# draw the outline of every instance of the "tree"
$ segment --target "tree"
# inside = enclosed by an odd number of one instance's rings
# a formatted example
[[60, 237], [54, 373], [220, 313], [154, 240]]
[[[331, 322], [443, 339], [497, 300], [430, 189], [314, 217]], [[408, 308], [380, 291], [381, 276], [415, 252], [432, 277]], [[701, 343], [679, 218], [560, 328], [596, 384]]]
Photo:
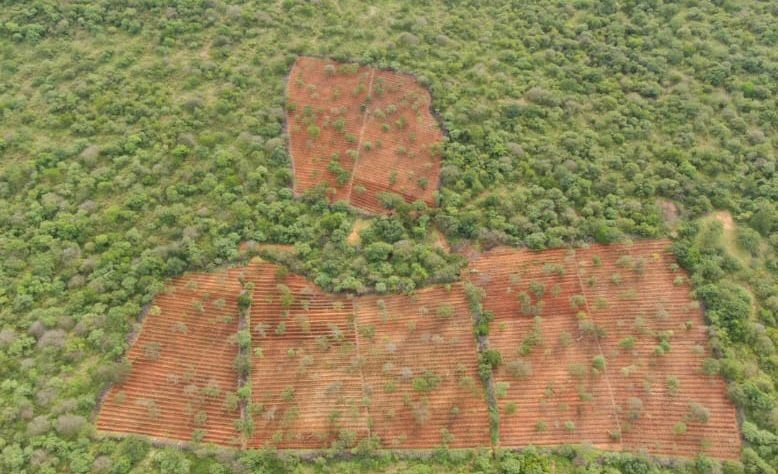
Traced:
[[66, 437], [74, 437], [80, 433], [87, 425], [87, 421], [83, 416], [66, 414], [65, 415], [61, 415], [55, 420], [54, 426], [57, 432]]
[[688, 417], [690, 421], [701, 423], [707, 423], [709, 419], [710, 415], [709, 410], [704, 406], [696, 402], [689, 403], [689, 408]]
[[735, 341], [743, 341], [746, 335], [745, 326], [752, 309], [752, 297], [745, 289], [738, 285], [729, 283], [721, 284], [707, 284], [697, 289], [696, 293], [706, 307], [706, 315], [714, 325], [724, 330], [723, 335]]
[[532, 365], [529, 361], [519, 360], [514, 360], [505, 365], [505, 370], [513, 377], [519, 379], [523, 379], [532, 376]]
[[190, 474], [191, 462], [181, 452], [168, 448], [159, 452], [154, 456], [153, 461], [154, 466], [158, 468], [161, 472], [175, 474]]

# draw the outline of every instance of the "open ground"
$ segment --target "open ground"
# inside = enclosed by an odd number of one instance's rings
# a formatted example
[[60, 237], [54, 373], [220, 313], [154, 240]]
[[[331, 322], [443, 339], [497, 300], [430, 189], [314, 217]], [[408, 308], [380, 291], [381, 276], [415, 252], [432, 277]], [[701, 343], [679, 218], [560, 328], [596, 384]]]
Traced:
[[[128, 380], [109, 391], [97, 422], [101, 431], [138, 433], [183, 440], [199, 437], [216, 443], [239, 445], [239, 415], [229, 404], [240, 390], [232, 360], [237, 355], [235, 314], [242, 281], [253, 287], [250, 316], [252, 362], [249, 413], [252, 423], [247, 446], [310, 449], [351, 446], [367, 438], [380, 440], [381, 447], [399, 449], [488, 446], [490, 427], [486, 397], [479, 375], [472, 318], [462, 283], [420, 289], [410, 295], [331, 295], [282, 267], [256, 259], [247, 266], [210, 274], [193, 274], [177, 280], [154, 303], [159, 310], [148, 316], [129, 356], [134, 365]], [[727, 399], [722, 378], [705, 374], [706, 330], [699, 305], [691, 299], [687, 279], [667, 250], [670, 241], [658, 240], [631, 244], [538, 252], [502, 248], [474, 255], [463, 279], [485, 290], [484, 308], [494, 314], [488, 345], [502, 354], [503, 364], [492, 373], [500, 412], [499, 445], [504, 447], [589, 443], [608, 450], [642, 450], [659, 455], [692, 456], [702, 452], [718, 458], [737, 458], [741, 447], [734, 407]]]
[[[175, 280], [156, 302], [128, 356], [133, 365], [129, 378], [109, 391], [99, 412], [98, 428], [111, 433], [138, 433], [179, 440], [202, 440], [224, 445], [302, 449], [349, 448], [366, 439], [391, 450], [498, 445], [508, 447], [586, 443], [613, 451], [644, 451], [658, 455], [693, 456], [702, 452], [718, 458], [737, 459], [741, 445], [734, 405], [727, 399], [724, 381], [707, 369], [711, 357], [702, 309], [692, 298], [687, 278], [669, 252], [670, 240], [656, 240], [617, 245], [535, 252], [501, 247], [481, 254], [470, 247], [462, 282], [419, 289], [408, 295], [331, 295], [282, 266], [255, 259], [246, 266], [211, 274], [192, 274]], [[431, 206], [438, 180], [442, 134], [430, 112], [430, 96], [411, 76], [313, 58], [298, 58], [289, 76], [287, 120], [296, 193], [324, 185], [332, 201], [343, 200], [364, 211], [379, 213], [391, 209], [391, 192], [409, 203], [420, 199]], [[472, 309], [466, 285], [481, 288], [490, 334], [477, 350]], [[271, 256], [291, 252], [290, 247], [243, 243], [241, 253]], [[486, 349], [500, 353], [503, 363], [483, 370]], [[357, 246], [363, 221], [358, 221], [348, 243]], [[439, 246], [448, 249], [445, 239], [438, 235]], [[499, 423], [489, 414], [498, 411]]]
[[143, 326], [128, 355], [132, 370], [127, 380], [107, 393], [97, 420], [98, 430], [143, 434], [155, 437], [186, 441], [196, 439], [226, 445], [237, 444], [237, 432], [233, 424], [239, 417], [236, 400], [232, 400], [237, 390], [237, 377], [232, 369], [237, 350], [235, 338], [238, 329], [237, 318], [237, 296], [240, 290], [238, 271], [233, 269], [222, 273], [208, 274], [194, 274], [173, 280], [161, 295], [156, 298], [144, 321]]
[[[489, 444], [489, 429], [483, 391], [478, 379], [476, 348], [462, 285], [426, 288], [411, 295], [353, 297], [327, 294], [300, 276], [288, 274], [284, 268], [257, 260], [247, 266], [215, 274], [194, 274], [175, 281], [170, 292], [156, 299], [160, 310], [149, 316], [129, 357], [134, 364], [131, 377], [108, 393], [97, 421], [101, 431], [137, 433], [188, 441], [195, 436], [220, 444], [240, 445], [239, 412], [223, 408], [241, 392], [233, 362], [238, 353], [235, 335], [241, 281], [253, 288], [250, 317], [252, 367], [251, 371], [249, 415], [253, 424], [246, 446], [309, 449], [348, 447], [372, 435], [391, 448], [415, 448], [484, 446]], [[189, 422], [199, 409], [180, 393], [200, 393], [210, 380], [218, 381], [219, 392], [201, 424]], [[206, 338], [194, 340], [191, 330], [175, 340], [171, 336], [182, 321]], [[202, 361], [200, 379], [186, 378], [192, 360]], [[149, 341], [160, 341], [152, 358], [143, 355]], [[204, 280], [224, 282], [220, 291], [201, 285]], [[180, 288], [203, 288], [199, 297]], [[213, 295], [224, 296], [225, 304], [213, 304]], [[231, 324], [231, 331], [218, 332], [224, 324]], [[200, 381], [197, 390], [187, 387]], [[172, 420], [163, 426], [158, 419]], [[157, 407], [152, 412], [145, 405]]]
[[734, 408], [726, 396], [725, 384], [720, 377], [705, 375], [704, 364], [710, 353], [706, 346], [707, 334], [699, 303], [691, 299], [687, 278], [668, 251], [669, 240], [640, 241], [630, 245], [594, 246], [585, 249], [536, 252], [497, 249], [483, 254], [472, 261], [469, 277], [473, 283], [486, 289], [485, 308], [495, 313], [490, 339], [491, 347], [500, 351], [505, 362], [494, 374], [502, 415], [500, 437], [502, 446], [543, 445], [585, 441], [604, 449], [651, 452], [666, 455], [691, 456], [701, 451], [721, 458], [736, 458], [741, 450]]
[[297, 60], [291, 71], [287, 88], [288, 104], [287, 123], [293, 167], [295, 192], [300, 193], [324, 184], [332, 201], [344, 200], [360, 210], [377, 213], [387, 212], [385, 193], [397, 195], [407, 202], [421, 201], [434, 206], [434, 193], [437, 188], [440, 169], [440, 147], [443, 135], [435, 119], [430, 112], [431, 99], [429, 93], [410, 75], [319, 59], [302, 57]]

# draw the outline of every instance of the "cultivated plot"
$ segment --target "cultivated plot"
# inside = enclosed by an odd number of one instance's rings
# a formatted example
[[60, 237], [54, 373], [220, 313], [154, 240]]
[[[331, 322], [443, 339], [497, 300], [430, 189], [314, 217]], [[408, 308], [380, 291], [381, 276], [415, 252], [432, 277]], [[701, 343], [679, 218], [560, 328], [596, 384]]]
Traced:
[[142, 330], [128, 354], [132, 369], [127, 380], [111, 388], [104, 399], [97, 421], [97, 427], [103, 431], [144, 434], [155, 437], [187, 441], [195, 439], [226, 445], [238, 445], [238, 435], [233, 425], [240, 416], [237, 405], [237, 375], [232, 365], [238, 351], [235, 337], [238, 326], [238, 312], [236, 297], [240, 289], [238, 269], [212, 274], [194, 274], [173, 280], [164, 293], [158, 296], [145, 319]]
[[251, 313], [253, 358], [251, 379], [253, 400], [254, 434], [249, 444], [254, 447], [270, 446], [292, 448], [326, 448], [333, 446], [349, 447], [367, 435], [367, 407], [364, 399], [351, 300], [325, 293], [309, 281], [295, 275], [288, 275], [276, 265], [264, 263], [250, 265], [245, 274], [254, 285]]
[[[179, 440], [204, 440], [224, 445], [312, 449], [352, 447], [368, 437], [379, 439], [383, 447], [401, 449], [486, 446], [490, 443], [488, 410], [477, 368], [478, 358], [468, 303], [461, 283], [423, 288], [411, 295], [355, 296], [327, 294], [308, 280], [257, 259], [247, 266], [210, 274], [196, 274], [177, 279], [156, 300], [128, 356], [134, 367], [126, 381], [110, 389], [97, 419], [102, 431], [141, 434]], [[691, 298], [685, 273], [678, 268], [663, 241], [540, 252], [499, 249], [473, 256], [465, 277], [485, 290], [484, 309], [494, 313], [488, 344], [502, 354], [503, 363], [493, 375], [500, 414], [500, 444], [507, 447], [587, 442], [604, 449], [648, 452], [661, 455], [692, 456], [702, 451], [718, 458], [736, 458], [741, 448], [734, 407], [726, 398], [724, 381], [703, 371], [709, 354], [701, 309]], [[252, 289], [248, 319], [251, 366], [247, 386], [238, 387], [238, 302], [242, 289]], [[242, 411], [239, 397], [250, 401]]]
[[445, 445], [451, 447], [485, 446], [489, 444], [488, 416], [483, 387], [477, 373], [477, 355], [470, 314], [462, 286], [458, 284], [449, 288], [433, 287], [420, 290], [409, 296], [400, 295], [380, 297], [376, 296], [355, 299], [354, 304], [363, 363], [366, 396], [371, 400], [369, 407], [373, 433], [379, 436], [385, 446], [391, 448], [428, 448]]
[[606, 450], [643, 450], [656, 454], [691, 456], [703, 451], [720, 458], [736, 458], [741, 448], [734, 406], [726, 399], [724, 380], [704, 374], [703, 362], [709, 355], [701, 309], [690, 297], [690, 288], [668, 251], [669, 240], [639, 242], [632, 245], [599, 246], [571, 251], [534, 252], [499, 249], [483, 254], [470, 264], [470, 281], [486, 290], [485, 308], [495, 312], [490, 339], [491, 347], [502, 352], [504, 363], [494, 375], [502, 414], [500, 436], [502, 446], [549, 445], [586, 441]]
[[392, 295], [347, 298], [326, 294], [302, 277], [288, 275], [278, 276], [279, 267], [261, 263], [245, 273], [255, 285], [251, 316], [254, 357], [252, 379], [255, 432], [249, 445], [306, 448], [350, 447], [369, 436], [379, 439], [385, 448], [432, 448], [445, 445], [458, 447], [484, 445], [489, 442], [486, 406], [476, 367], [476, 352], [469, 315], [461, 287], [424, 289], [411, 296]]
[[[477, 376], [477, 356], [470, 318], [461, 285], [426, 288], [410, 296], [350, 297], [327, 294], [312, 283], [277, 266], [257, 260], [246, 266], [214, 274], [195, 274], [174, 282], [170, 290], [155, 300], [156, 310], [148, 317], [129, 357], [134, 364], [129, 379], [111, 390], [101, 410], [98, 425], [101, 430], [183, 440], [199, 439], [220, 444], [245, 446], [305, 449], [349, 448], [370, 436], [381, 440], [382, 446], [396, 448], [420, 448], [480, 446], [489, 444], [488, 416], [482, 386]], [[249, 319], [251, 364], [249, 381], [250, 395], [245, 414], [252, 422], [248, 431], [240, 420], [238, 374], [234, 366], [238, 353], [238, 297], [244, 287], [252, 290]]]
[[606, 330], [607, 336], [601, 339], [602, 350], [611, 367], [609, 372], [615, 394], [616, 412], [621, 419], [624, 449], [632, 451], [640, 449], [662, 454], [681, 455], [703, 451], [721, 458], [737, 458], [740, 452], [740, 439], [734, 407], [727, 397], [725, 384], [722, 377], [705, 375], [704, 362], [711, 355], [707, 347], [707, 331], [699, 304], [690, 298], [690, 290], [685, 273], [679, 270], [674, 259], [666, 250], [670, 242], [648, 241], [632, 247], [617, 247], [608, 251], [609, 259], [601, 256], [607, 248], [591, 248], [579, 258], [579, 270], [590, 306], [592, 320]]
[[294, 189], [298, 194], [320, 185], [327, 187], [331, 201], [345, 200], [355, 207], [370, 212], [387, 212], [382, 196], [387, 193], [398, 195], [407, 202], [419, 200], [434, 205], [434, 192], [437, 188], [440, 168], [440, 146], [443, 135], [435, 119], [430, 112], [431, 96], [412, 76], [355, 65], [304, 57], [297, 60], [290, 73], [287, 89], [288, 102], [287, 121], [294, 176]]

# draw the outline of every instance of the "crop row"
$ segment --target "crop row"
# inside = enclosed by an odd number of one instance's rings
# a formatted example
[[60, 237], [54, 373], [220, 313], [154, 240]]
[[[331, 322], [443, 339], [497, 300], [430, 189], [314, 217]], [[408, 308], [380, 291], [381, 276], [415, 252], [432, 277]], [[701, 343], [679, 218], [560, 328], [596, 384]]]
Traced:
[[97, 422], [98, 428], [108, 431], [145, 434], [157, 437], [189, 441], [194, 438], [222, 444], [232, 444], [236, 436], [233, 420], [239, 416], [227, 399], [236, 389], [237, 381], [232, 369], [236, 348], [234, 339], [237, 328], [235, 295], [238, 288], [234, 270], [223, 279], [215, 275], [195, 275], [189, 278], [175, 280], [155, 302], [145, 319], [143, 328], [127, 356], [133, 367], [126, 381], [110, 389], [103, 403]]

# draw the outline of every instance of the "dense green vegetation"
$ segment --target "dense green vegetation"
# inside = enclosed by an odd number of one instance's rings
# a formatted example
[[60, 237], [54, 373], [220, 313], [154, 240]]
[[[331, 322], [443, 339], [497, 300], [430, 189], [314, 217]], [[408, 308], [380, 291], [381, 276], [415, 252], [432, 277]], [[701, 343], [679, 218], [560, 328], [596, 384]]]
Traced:
[[[140, 440], [109, 441], [94, 434], [91, 421], [101, 389], [123, 376], [127, 336], [142, 309], [171, 275], [234, 263], [240, 240], [295, 244], [295, 255], [288, 265], [335, 291], [408, 291], [427, 282], [454, 280], [464, 260], [434, 247], [429, 233], [436, 226], [453, 242], [476, 241], [485, 247], [501, 243], [537, 248], [634, 237], [675, 236], [680, 262], [689, 269], [714, 330], [718, 369], [731, 381], [730, 395], [745, 413], [743, 465], [726, 465], [727, 472], [774, 473], [778, 460], [778, 331], [778, 173], [778, 8], [775, 3], [744, 0], [517, 2], [356, 2], [345, 0], [250, 2], [143, 0], [7, 1], [0, 4], [0, 472], [181, 472], [341, 472], [388, 468], [393, 459], [378, 456], [340, 463], [279, 461], [255, 452], [240, 454], [159, 450]], [[439, 209], [403, 205], [393, 217], [372, 219], [357, 248], [345, 243], [355, 216], [345, 205], [328, 205], [320, 192], [294, 199], [283, 127], [285, 74], [300, 54], [331, 57], [412, 72], [431, 89], [436, 110], [447, 130]], [[412, 463], [416, 472], [545, 472], [531, 462], [475, 456]], [[638, 459], [600, 460], [570, 453], [538, 460], [559, 463], [558, 472], [651, 472], [657, 465]], [[728, 209], [738, 222], [735, 251], [701, 217], [714, 209]], [[702, 458], [676, 472], [713, 472], [713, 464]], [[665, 221], [683, 220], [677, 231]]]
[[[710, 373], [721, 373], [728, 381], [728, 395], [745, 413], [746, 418], [742, 426], [743, 436], [748, 443], [743, 452], [743, 459], [750, 472], [776, 472], [772, 466], [778, 458], [776, 447], [778, 427], [778, 412], [775, 383], [778, 378], [778, 354], [775, 349], [778, 294], [774, 275], [769, 274], [762, 259], [750, 260], [747, 266], [737, 254], [737, 249], [727, 248], [724, 228], [719, 221], [704, 220], [683, 225], [679, 232], [679, 238], [673, 245], [680, 262], [691, 270], [695, 293], [706, 309], [706, 316], [712, 325], [710, 344], [717, 357], [706, 370]], [[763, 248], [756, 254], [763, 255], [767, 244], [748, 228], [739, 228], [733, 231], [754, 239], [753, 247], [738, 237], [740, 250], [748, 252], [756, 247]]]

